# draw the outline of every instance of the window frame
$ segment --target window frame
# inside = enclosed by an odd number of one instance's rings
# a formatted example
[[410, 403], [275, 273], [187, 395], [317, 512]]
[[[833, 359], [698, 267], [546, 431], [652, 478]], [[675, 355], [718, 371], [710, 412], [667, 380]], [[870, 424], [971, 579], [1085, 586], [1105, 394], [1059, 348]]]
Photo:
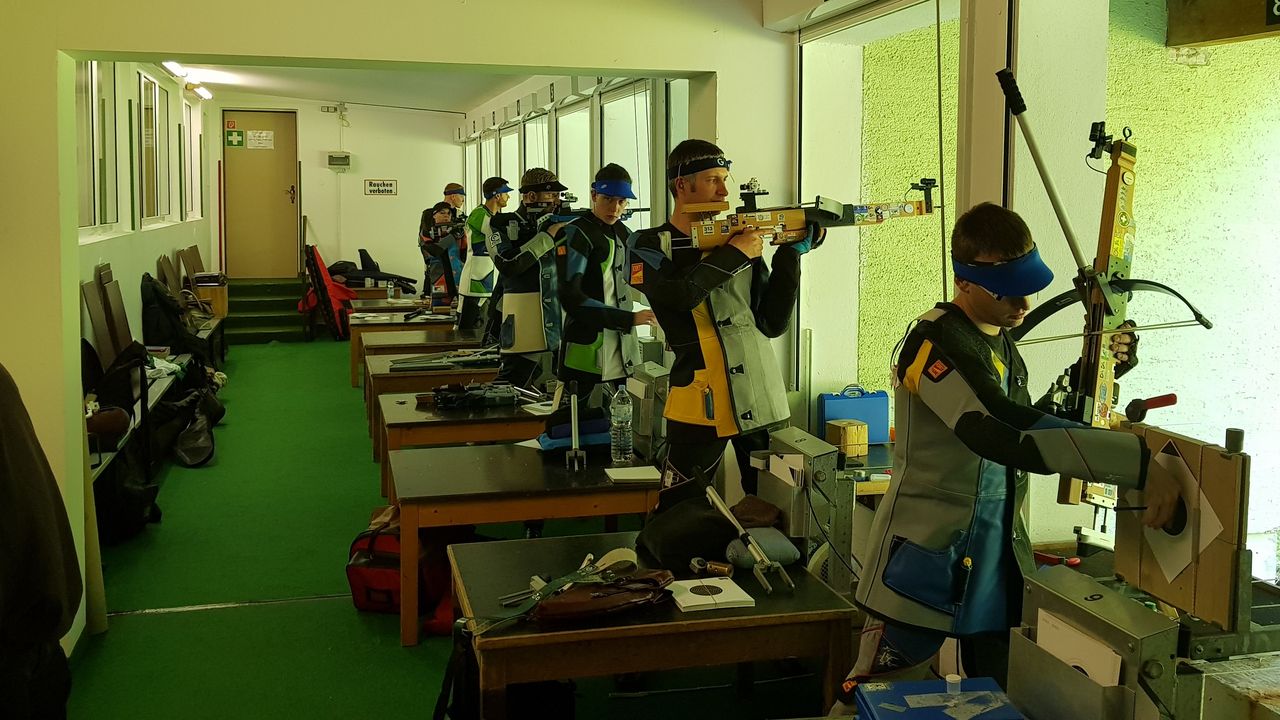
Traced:
[[[77, 87], [77, 124], [86, 119], [88, 148], [77, 145], [78, 166], [80, 152], [87, 152], [87, 167], [79, 167], [80, 173], [77, 179], [79, 192], [84, 192], [83, 183], [88, 182], [90, 186], [88, 190], [92, 206], [88, 223], [82, 224], [82, 218], [78, 217], [78, 230], [81, 236], [102, 234], [114, 230], [119, 221], [118, 118], [116, 66], [114, 62], [88, 60], [77, 62], [77, 76], [82, 66], [87, 74], [86, 88]], [[87, 114], [87, 118], [82, 118], [81, 113]]]

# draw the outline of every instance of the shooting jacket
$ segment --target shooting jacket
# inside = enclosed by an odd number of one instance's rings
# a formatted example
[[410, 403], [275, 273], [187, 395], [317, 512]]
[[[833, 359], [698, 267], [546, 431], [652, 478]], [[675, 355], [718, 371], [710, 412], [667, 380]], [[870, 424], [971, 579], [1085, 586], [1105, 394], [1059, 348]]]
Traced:
[[[576, 380], [592, 382], [619, 379], [615, 377], [601, 377], [605, 370], [605, 354], [613, 351], [606, 339], [606, 331], [616, 331], [622, 362], [623, 376], [629, 375], [639, 352], [633, 332], [634, 316], [625, 270], [626, 244], [630, 231], [621, 221], [608, 226], [593, 214], [588, 213], [565, 226], [565, 254], [561, 256], [559, 295], [565, 314], [562, 343], [560, 377], [562, 381]], [[606, 278], [611, 279], [614, 299], [606, 298]]]
[[522, 204], [516, 212], [496, 214], [491, 220], [490, 248], [503, 288], [502, 321], [499, 331], [499, 352], [506, 354], [538, 353], [559, 348], [561, 329], [561, 309], [558, 294], [558, 278], [555, 253], [563, 250], [563, 245], [543, 229], [552, 223], [551, 215], [533, 217]]
[[488, 247], [488, 240], [491, 230], [491, 220], [493, 215], [484, 205], [480, 205], [471, 212], [466, 221], [466, 226], [470, 236], [470, 248], [462, 270], [459, 286], [459, 293], [464, 296], [475, 297], [491, 297], [496, 280], [495, 266]]
[[1005, 632], [1016, 620], [1021, 575], [1034, 570], [1033, 554], [1022, 514], [1027, 493], [1028, 473], [1058, 474], [1135, 489], [1144, 485], [1149, 454], [1138, 435], [1089, 427], [1040, 412], [1030, 405], [1026, 367], [1007, 331], [989, 340], [956, 305], [942, 303], [920, 317], [904, 339], [895, 374], [896, 440], [893, 479], [872, 523], [869, 546], [855, 600], [872, 613], [892, 621], [961, 636], [987, 632]]
[[671, 239], [686, 236], [669, 223], [657, 228], [635, 232], [629, 237], [630, 284], [646, 295], [675, 357], [670, 376], [671, 387], [664, 414], [667, 419], [716, 428], [718, 437], [731, 437], [790, 419], [790, 413], [782, 377], [769, 338], [778, 337], [787, 329], [798, 290], [800, 271], [799, 252], [785, 245], [774, 251], [771, 274], [763, 259], [752, 260], [729, 244], [705, 251], [671, 248]]

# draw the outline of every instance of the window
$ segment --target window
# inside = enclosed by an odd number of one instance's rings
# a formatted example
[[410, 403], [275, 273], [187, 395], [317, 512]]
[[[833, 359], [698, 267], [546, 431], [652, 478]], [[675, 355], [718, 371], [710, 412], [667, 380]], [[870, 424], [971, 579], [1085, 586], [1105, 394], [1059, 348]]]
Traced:
[[570, 192], [578, 196], [580, 204], [585, 202], [592, 176], [591, 167], [591, 141], [589, 103], [581, 103], [556, 113], [557, 174], [561, 183], [568, 187]]
[[[601, 104], [601, 140], [602, 154], [601, 165], [615, 163], [625, 168], [632, 176], [633, 188], [638, 199], [630, 202], [633, 208], [651, 207], [649, 198], [651, 183], [649, 94], [647, 82], [639, 82], [605, 96]], [[650, 227], [650, 212], [635, 212], [627, 225], [633, 229]]]
[[79, 226], [84, 227], [114, 223], [117, 219], [115, 109], [115, 71], [113, 62], [84, 61], [76, 64], [76, 108]]
[[483, 179], [479, 175], [478, 141], [469, 141], [464, 144], [464, 182], [468, 197], [479, 198], [478, 202], [483, 202], [482, 183]]
[[537, 167], [550, 168], [548, 128], [548, 114], [542, 114], [527, 120], [522, 127], [524, 135], [524, 168]]
[[518, 183], [522, 172], [519, 150], [519, 128], [514, 126], [503, 131], [499, 137], [499, 170], [497, 174], [504, 178], [510, 183]]
[[140, 162], [140, 181], [141, 216], [144, 220], [165, 217], [169, 212], [168, 131], [168, 91], [160, 87], [157, 81], [143, 73], [139, 73], [139, 127], [138, 142]]
[[480, 142], [480, 176], [482, 180], [496, 175], [498, 166], [497, 147], [497, 139], [495, 134], [482, 135]]

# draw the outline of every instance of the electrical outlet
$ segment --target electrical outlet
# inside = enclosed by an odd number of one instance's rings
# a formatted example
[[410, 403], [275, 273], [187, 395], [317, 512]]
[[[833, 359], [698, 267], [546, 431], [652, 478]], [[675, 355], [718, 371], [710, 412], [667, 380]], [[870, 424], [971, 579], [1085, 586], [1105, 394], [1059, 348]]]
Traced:
[[333, 106], [328, 105], [320, 107], [321, 111], [325, 113], [334, 113], [338, 112], [338, 106]]

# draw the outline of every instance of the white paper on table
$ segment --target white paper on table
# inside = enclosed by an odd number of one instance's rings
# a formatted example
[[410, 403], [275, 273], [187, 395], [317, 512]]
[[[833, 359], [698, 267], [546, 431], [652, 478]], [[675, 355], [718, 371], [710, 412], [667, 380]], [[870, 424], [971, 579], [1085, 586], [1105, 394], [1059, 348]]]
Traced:
[[556, 405], [551, 401], [546, 401], [542, 402], [525, 404], [521, 406], [524, 411], [537, 416], [542, 416], [549, 415], [556, 410]]
[[1151, 458], [1172, 475], [1180, 488], [1184, 501], [1190, 509], [1191, 505], [1187, 498], [1198, 498], [1201, 516], [1199, 525], [1200, 541], [1198, 548], [1194, 542], [1194, 532], [1191, 517], [1180, 534], [1172, 535], [1163, 529], [1144, 528], [1144, 536], [1167, 581], [1172, 583], [1183, 570], [1203, 551], [1224, 528], [1208, 500], [1200, 489], [1197, 480], [1185, 461], [1171, 441]]
[[514, 444], [517, 446], [522, 447], [526, 447], [540, 450], [542, 449], [541, 445], [536, 437], [535, 439], [526, 440]]
[[610, 480], [621, 482], [645, 482], [650, 481], [655, 483], [661, 479], [661, 474], [657, 468], [652, 466], [642, 466], [638, 467], [608, 467], [605, 471]]

